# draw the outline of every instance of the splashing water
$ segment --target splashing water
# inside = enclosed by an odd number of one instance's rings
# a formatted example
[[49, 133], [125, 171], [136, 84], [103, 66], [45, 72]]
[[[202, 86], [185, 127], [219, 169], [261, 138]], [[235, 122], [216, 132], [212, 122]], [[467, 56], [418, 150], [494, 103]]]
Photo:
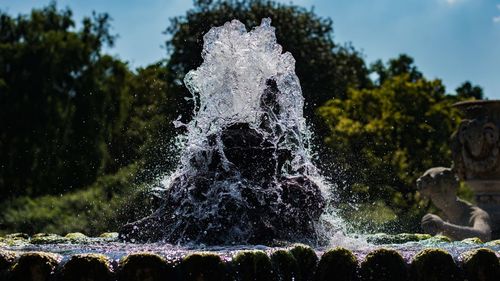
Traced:
[[[192, 157], [206, 152], [207, 141], [211, 135], [218, 135], [223, 129], [232, 125], [244, 123], [257, 132], [271, 145], [279, 149], [289, 149], [293, 152], [291, 162], [285, 171], [292, 174], [301, 173], [316, 174], [315, 168], [310, 162], [307, 148], [308, 133], [302, 111], [303, 99], [298, 78], [295, 73], [295, 60], [289, 52], [283, 53], [280, 45], [276, 43], [276, 37], [270, 19], [263, 19], [262, 24], [248, 33], [241, 22], [234, 20], [221, 27], [212, 28], [204, 37], [203, 64], [198, 68], [189, 72], [184, 79], [186, 86], [192, 94], [196, 105], [195, 119], [188, 124], [188, 144], [182, 162], [187, 172], [196, 170], [189, 164]], [[224, 156], [222, 144], [217, 138], [216, 151]], [[229, 166], [227, 159], [223, 159], [225, 167]], [[272, 82], [274, 90], [270, 91], [269, 87]]]
[[270, 19], [263, 19], [261, 25], [248, 32], [241, 22], [234, 20], [219, 27], [212, 28], [204, 37], [203, 62], [201, 66], [187, 74], [184, 80], [195, 104], [193, 120], [187, 124], [179, 124], [187, 127], [186, 141], [181, 157], [179, 168], [165, 182], [164, 205], [151, 216], [124, 227], [121, 232], [122, 239], [141, 241], [156, 241], [161, 240], [177, 243], [193, 242], [211, 244], [256, 243], [270, 243], [277, 240], [300, 241], [319, 241], [317, 227], [325, 206], [326, 189], [316, 168], [312, 163], [309, 148], [310, 134], [303, 116], [303, 100], [299, 80], [295, 73], [295, 60], [289, 52], [284, 53], [276, 38]]

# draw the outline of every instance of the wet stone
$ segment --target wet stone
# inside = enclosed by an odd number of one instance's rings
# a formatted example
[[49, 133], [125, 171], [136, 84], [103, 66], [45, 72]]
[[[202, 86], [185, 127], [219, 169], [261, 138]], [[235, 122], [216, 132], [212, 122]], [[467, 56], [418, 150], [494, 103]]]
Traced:
[[4, 237], [6, 238], [17, 239], [28, 239], [31, 237], [28, 234], [24, 233], [13, 233], [12, 234], [8, 234]]
[[461, 255], [462, 266], [465, 276], [468, 281], [489, 281], [500, 280], [500, 265], [499, 260], [494, 251], [484, 248], [480, 248], [482, 249], [477, 249], [466, 252]]
[[378, 233], [376, 234], [370, 235], [367, 239], [368, 242], [375, 244], [400, 244], [409, 242], [413, 242], [427, 240], [433, 237], [429, 234], [408, 233], [394, 234]]
[[187, 256], [180, 262], [179, 268], [180, 280], [191, 281], [197, 281], [201, 280], [206, 281], [221, 281], [230, 280], [229, 273], [228, 269], [224, 263], [218, 255], [209, 253], [196, 253]]
[[300, 273], [301, 281], [312, 281], [315, 273], [318, 262], [318, 258], [314, 250], [309, 246], [302, 244], [295, 244], [290, 250], [290, 252], [295, 258], [297, 260]]
[[56, 234], [43, 233], [34, 234], [30, 241], [30, 243], [35, 244], [41, 244], [39, 245], [46, 244], [53, 244], [66, 243], [70, 241], [69, 239]]
[[38, 252], [31, 252], [22, 254], [11, 270], [11, 281], [46, 281], [51, 280], [52, 276], [53, 276], [57, 266], [61, 259], [61, 256], [54, 254], [50, 253]]
[[235, 255], [231, 263], [232, 274], [236, 280], [241, 281], [251, 281], [255, 280], [266, 281], [273, 281], [273, 270], [270, 258], [269, 258], [265, 252], [261, 251], [241, 251]]
[[301, 280], [300, 269], [297, 261], [293, 255], [289, 251], [285, 250], [277, 250], [271, 254], [271, 262], [273, 267], [273, 271], [276, 279], [281, 281], [290, 280]]
[[403, 281], [408, 279], [408, 275], [405, 261], [397, 251], [385, 249], [378, 249], [369, 253], [365, 259], [361, 264], [360, 269], [360, 276], [362, 281]]
[[16, 259], [16, 255], [14, 252], [8, 251], [0, 250], [0, 280], [7, 280], [9, 273], [10, 268], [12, 267]]
[[419, 281], [460, 281], [461, 277], [460, 273], [451, 255], [442, 249], [431, 248], [423, 250], [416, 254], [411, 263], [410, 272], [412, 280]]
[[468, 238], [464, 239], [461, 241], [462, 243], [471, 244], [483, 244], [484, 242], [480, 239], [476, 237], [472, 238]]
[[100, 254], [79, 254], [71, 257], [67, 263], [63, 267], [61, 273], [61, 281], [112, 281], [112, 275], [110, 262], [108, 257]]
[[320, 281], [334, 280], [343, 281], [352, 281], [357, 280], [357, 275], [358, 263], [356, 258], [351, 251], [344, 248], [340, 247], [326, 251], [321, 257], [315, 276], [315, 280]]
[[103, 238], [108, 240], [111, 241], [117, 240], [119, 235], [117, 232], [105, 232], [107, 233], [103, 233], [99, 235], [99, 238]]
[[158, 255], [151, 253], [134, 253], [123, 258], [120, 262], [119, 266], [118, 281], [129, 281], [146, 280], [151, 281], [174, 280], [174, 276], [173, 267], [168, 264], [166, 260]]

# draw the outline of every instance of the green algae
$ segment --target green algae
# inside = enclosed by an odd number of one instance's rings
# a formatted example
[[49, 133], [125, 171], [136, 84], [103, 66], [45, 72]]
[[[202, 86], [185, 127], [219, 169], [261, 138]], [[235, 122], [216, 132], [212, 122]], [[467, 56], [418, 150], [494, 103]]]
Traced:
[[32, 244], [38, 245], [49, 244], [60, 244], [69, 242], [69, 239], [66, 238], [56, 234], [43, 233], [40, 233], [33, 235], [29, 242]]
[[235, 280], [240, 281], [251, 281], [255, 280], [264, 281], [273, 281], [272, 275], [273, 271], [271, 260], [265, 252], [257, 250], [252, 251], [241, 251], [236, 254], [231, 261], [231, 265], [235, 276]]
[[64, 236], [66, 238], [70, 240], [76, 241], [81, 240], [85, 240], [89, 239], [89, 237], [82, 233], [78, 232], [73, 232], [75, 233], [69, 233]]
[[106, 241], [117, 241], [119, 236], [119, 233], [115, 232], [107, 232], [99, 235], [99, 239], [100, 238], [106, 239]]
[[295, 258], [297, 260], [301, 278], [302, 281], [312, 281], [314, 277], [314, 273], [316, 272], [316, 268], [319, 260], [314, 250], [309, 246], [302, 244], [294, 244], [290, 250], [290, 252]]
[[433, 238], [430, 234], [409, 233], [391, 234], [381, 233], [377, 233], [367, 237], [367, 242], [374, 244], [401, 244], [409, 242], [416, 242], [425, 240]]
[[19, 247], [29, 245], [29, 236], [28, 236], [24, 234], [19, 235], [15, 234], [13, 235], [8, 235], [4, 237], [0, 238], [0, 246], [3, 247]]
[[484, 243], [480, 238], [474, 237], [472, 238], [467, 238], [460, 241], [461, 243], [470, 244], [484, 244]]
[[24, 233], [11, 233], [13, 234], [8, 234], [3, 238], [20, 239], [24, 239], [26, 240], [30, 238], [28, 234]]
[[274, 252], [270, 256], [271, 262], [273, 267], [274, 275], [277, 281], [294, 280], [301, 280], [300, 271], [297, 260], [295, 258], [289, 251], [285, 250], [278, 250]]

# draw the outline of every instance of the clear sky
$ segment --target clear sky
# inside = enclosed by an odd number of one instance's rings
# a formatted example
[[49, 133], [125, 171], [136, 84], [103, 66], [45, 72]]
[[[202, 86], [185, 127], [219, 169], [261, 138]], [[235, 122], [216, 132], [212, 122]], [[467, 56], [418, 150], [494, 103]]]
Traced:
[[[487, 97], [491, 99], [500, 99], [500, 0], [293, 0], [280, 1], [297, 4], [308, 8], [313, 7], [318, 15], [332, 18], [334, 22], [334, 38], [336, 42], [351, 42], [356, 49], [361, 50], [369, 63], [377, 59], [386, 60], [404, 52], [415, 58], [416, 64], [426, 77], [443, 79], [448, 91], [452, 92], [461, 82], [468, 80], [483, 87]], [[144, 0], [140, 1], [116, 0], [59, 0], [58, 7], [70, 6], [78, 20], [94, 11], [109, 13], [112, 17], [113, 33], [120, 34], [116, 45], [110, 52], [127, 61], [134, 67], [146, 65], [166, 57], [166, 51], [162, 48], [167, 36], [162, 33], [168, 25], [171, 17], [184, 14], [192, 5], [192, 0]], [[50, 0], [0, 0], [0, 9], [12, 14], [27, 13], [34, 7], [41, 7], [47, 4]]]

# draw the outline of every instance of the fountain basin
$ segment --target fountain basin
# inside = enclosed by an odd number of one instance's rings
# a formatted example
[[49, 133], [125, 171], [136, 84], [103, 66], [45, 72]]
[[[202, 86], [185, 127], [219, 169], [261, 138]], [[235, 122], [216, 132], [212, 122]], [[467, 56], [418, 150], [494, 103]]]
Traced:
[[258, 245], [210, 246], [183, 246], [161, 243], [139, 244], [119, 242], [116, 234], [106, 234], [99, 237], [87, 237], [82, 234], [70, 234], [63, 237], [52, 234], [40, 234], [30, 237], [24, 234], [13, 234], [0, 238], [0, 280], [180, 280], [331, 280], [333, 276], [339, 280], [500, 280], [500, 240], [483, 243], [474, 238], [458, 242], [447, 242], [445, 238], [418, 234], [405, 234], [395, 235], [379, 234], [362, 237], [373, 242], [361, 245], [330, 248], [314, 248], [301, 244], [285, 244], [274, 247]]

